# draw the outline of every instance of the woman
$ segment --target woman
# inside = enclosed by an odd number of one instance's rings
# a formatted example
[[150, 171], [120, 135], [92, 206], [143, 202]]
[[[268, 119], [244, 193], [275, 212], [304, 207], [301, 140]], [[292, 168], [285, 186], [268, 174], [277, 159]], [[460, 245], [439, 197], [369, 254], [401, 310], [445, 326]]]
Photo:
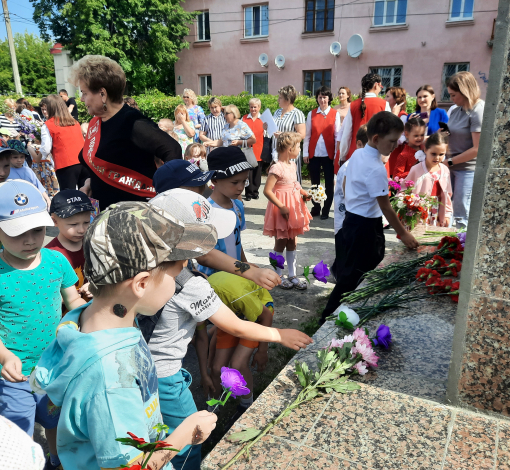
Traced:
[[30, 117], [36, 120], [41, 122], [43, 121], [41, 117], [27, 99], [21, 98], [16, 101], [17, 106], [16, 111], [17, 113], [26, 117]]
[[333, 98], [330, 88], [323, 86], [317, 89], [315, 97], [319, 107], [308, 113], [306, 124], [306, 134], [303, 146], [303, 151], [304, 163], [308, 164], [312, 185], [319, 185], [321, 178], [321, 171], [324, 172], [326, 199], [321, 215], [321, 208], [320, 203], [313, 203], [311, 214], [315, 217], [320, 215], [321, 220], [325, 220], [329, 218], [329, 212], [333, 201], [334, 185], [334, 171], [333, 161], [335, 154], [335, 150], [340, 137], [340, 113], [329, 106]]
[[178, 141], [181, 146], [182, 150], [182, 156], [184, 156], [187, 146], [193, 143], [195, 134], [194, 126], [191, 120], [186, 107], [182, 104], [179, 104], [174, 111], [174, 116], [175, 120], [173, 130], [178, 137]]
[[16, 102], [12, 99], [6, 99], [4, 102], [7, 108], [3, 114], [0, 114], [0, 128], [12, 130], [19, 132], [21, 126], [15, 121], [14, 115], [16, 107]]
[[101, 211], [115, 202], [126, 201], [145, 201], [155, 195], [152, 180], [156, 168], [155, 156], [164, 162], [182, 158], [182, 151], [178, 142], [158, 128], [156, 124], [136, 110], [123, 103], [123, 94], [126, 84], [126, 77], [118, 63], [104, 56], [86, 55], [71, 67], [69, 80], [82, 91], [81, 99], [90, 115], [95, 116], [90, 123], [83, 150], [79, 156], [80, 162], [88, 169], [89, 177], [81, 190], [91, 197], [98, 199]]
[[338, 90], [339, 104], [334, 107], [333, 109], [337, 110], [340, 116], [340, 120], [341, 126], [348, 112], [350, 105], [352, 101], [352, 94], [349, 88], [345, 86], [341, 86]]
[[346, 117], [342, 125], [342, 132], [339, 156], [339, 161], [335, 160], [334, 172], [337, 173], [340, 166], [340, 162], [344, 162], [348, 160], [356, 149], [356, 141], [355, 137], [360, 126], [367, 123], [371, 117], [381, 111], [387, 111], [391, 112], [389, 105], [384, 99], [378, 97], [382, 90], [382, 78], [377, 74], [371, 73], [364, 76], [361, 82], [362, 90], [360, 98], [351, 103]]
[[261, 101], [257, 98], [253, 98], [249, 100], [250, 113], [244, 116], [243, 120], [250, 128], [254, 134], [256, 142], [253, 146], [253, 150], [258, 164], [249, 174], [249, 184], [245, 189], [245, 200], [248, 201], [252, 199], [259, 200], [259, 190], [261, 182], [261, 175], [263, 162], [261, 157], [264, 141], [264, 132], [263, 123], [260, 118]]
[[434, 90], [430, 85], [423, 85], [416, 91], [417, 101], [416, 112], [410, 115], [409, 118], [415, 117], [419, 117], [427, 123], [427, 135], [431, 135], [440, 129], [439, 122], [447, 123], [449, 118], [446, 111], [437, 107], [437, 103]]
[[205, 116], [203, 109], [199, 106], [197, 104], [198, 101], [196, 95], [193, 90], [189, 89], [184, 89], [183, 94], [183, 99], [190, 118], [193, 124], [195, 130], [195, 134], [194, 138], [195, 142], [200, 142], [199, 137], [199, 132], [202, 127]]
[[407, 102], [406, 101], [407, 94], [405, 89], [401, 87], [391, 87], [387, 89], [385, 98], [388, 103], [392, 113], [401, 118], [403, 116], [407, 116], [406, 107]]
[[452, 110], [448, 124], [450, 134], [449, 141], [449, 156], [447, 163], [450, 169], [453, 191], [453, 217], [456, 229], [467, 227], [473, 182], [479, 143], [485, 102], [480, 99], [480, 89], [474, 76], [469, 72], [459, 72], [449, 79], [447, 85], [451, 100], [458, 107]]
[[224, 115], [226, 122], [226, 124], [222, 132], [220, 139], [207, 141], [203, 143], [204, 146], [209, 147], [234, 146], [249, 147], [255, 144], [257, 140], [253, 132], [247, 124], [241, 119], [241, 115], [236, 105], [227, 105], [224, 109]]

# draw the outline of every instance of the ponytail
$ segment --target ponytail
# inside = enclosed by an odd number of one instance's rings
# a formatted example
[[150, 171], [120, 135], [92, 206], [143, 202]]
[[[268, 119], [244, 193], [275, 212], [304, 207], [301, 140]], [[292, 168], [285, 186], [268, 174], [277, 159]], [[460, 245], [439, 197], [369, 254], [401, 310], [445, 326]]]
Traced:
[[373, 88], [376, 83], [381, 83], [382, 79], [380, 75], [375, 73], [370, 73], [365, 75], [362, 79], [361, 84], [362, 88], [361, 97], [361, 118], [363, 119], [365, 116], [366, 107], [365, 100], [366, 93]]

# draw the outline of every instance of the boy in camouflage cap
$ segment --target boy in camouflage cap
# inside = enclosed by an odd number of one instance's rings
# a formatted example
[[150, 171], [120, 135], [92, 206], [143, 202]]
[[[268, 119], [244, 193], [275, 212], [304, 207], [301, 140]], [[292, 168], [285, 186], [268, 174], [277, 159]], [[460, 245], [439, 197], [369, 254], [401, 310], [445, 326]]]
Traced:
[[[159, 426], [163, 424], [159, 404], [157, 376], [153, 360], [135, 321], [136, 314], [153, 315], [174, 295], [176, 278], [189, 258], [207, 253], [215, 246], [217, 237], [214, 227], [202, 224], [185, 224], [162, 209], [143, 202], [122, 202], [111, 206], [95, 220], [87, 232], [84, 242], [86, 262], [85, 271], [94, 297], [93, 301], [68, 313], [57, 328], [57, 337], [43, 354], [29, 381], [37, 393], [47, 393], [52, 402], [62, 408], [58, 429], [58, 450], [60, 459], [66, 470], [113, 468], [140, 463], [142, 455], [138, 450], [115, 441], [116, 437], [127, 437], [128, 431], [147, 441], [165, 438]], [[166, 440], [170, 447], [181, 449], [187, 445], [202, 443], [215, 427], [216, 415], [203, 411], [188, 417]], [[172, 467], [168, 462], [177, 452], [167, 451], [156, 452], [148, 463], [153, 470]]]

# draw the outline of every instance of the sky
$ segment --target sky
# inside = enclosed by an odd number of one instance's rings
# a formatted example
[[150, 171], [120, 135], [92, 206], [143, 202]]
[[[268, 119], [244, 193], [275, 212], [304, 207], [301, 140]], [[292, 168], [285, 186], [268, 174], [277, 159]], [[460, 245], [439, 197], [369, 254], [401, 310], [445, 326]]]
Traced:
[[[27, 32], [39, 35], [39, 31], [37, 25], [33, 21], [33, 13], [34, 9], [29, 0], [7, 0], [7, 3], [11, 20], [11, 26], [13, 34]], [[7, 34], [3, 14], [0, 17], [0, 39], [5, 41]], [[4, 12], [3, 11], [0, 6], [0, 13]]]

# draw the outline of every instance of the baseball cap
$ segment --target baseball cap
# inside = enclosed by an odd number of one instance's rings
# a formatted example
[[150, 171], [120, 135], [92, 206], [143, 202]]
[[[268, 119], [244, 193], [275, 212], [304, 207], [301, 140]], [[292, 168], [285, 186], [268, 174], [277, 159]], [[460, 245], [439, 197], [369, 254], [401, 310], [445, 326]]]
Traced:
[[206, 184], [212, 177], [214, 173], [213, 171], [201, 171], [196, 165], [184, 160], [177, 159], [167, 162], [156, 171], [153, 177], [153, 183], [157, 193], [161, 193], [168, 190], [179, 188], [182, 186], [197, 187]]
[[212, 151], [210, 153], [207, 159], [209, 168], [209, 170], [215, 170], [214, 178], [219, 179], [223, 179], [231, 177], [237, 174], [253, 168], [248, 162], [242, 150], [236, 146], [230, 146], [228, 147], [219, 147]]
[[69, 189], [67, 190], [63, 190], [57, 193], [52, 199], [49, 212], [56, 215], [61, 218], [68, 218], [76, 214], [87, 211], [94, 212], [94, 208], [86, 194], [78, 190]]
[[47, 226], [54, 226], [53, 222], [47, 211], [47, 205], [38, 189], [33, 185], [25, 180], [17, 179], [12, 179], [0, 184], [0, 218], [0, 227], [9, 237], [14, 237], [38, 227]]
[[204, 255], [213, 249], [217, 241], [216, 229], [211, 225], [185, 223], [160, 208], [145, 202], [127, 201], [111, 205], [95, 219], [87, 231], [84, 240], [83, 250], [85, 257], [85, 277], [95, 285], [115, 284], [134, 277], [140, 272], [154, 269], [163, 262], [185, 260]]
[[10, 129], [6, 128], [0, 128], [0, 135], [12, 136], [11, 131]]
[[213, 225], [216, 228], [218, 239], [224, 238], [228, 236], [234, 231], [236, 223], [236, 214], [232, 211], [225, 209], [212, 206], [208, 200], [195, 192], [184, 189], [173, 189], [159, 194], [148, 202], [150, 204], [159, 207], [185, 223], [200, 223]]
[[10, 158], [12, 156], [20, 154], [21, 153], [16, 150], [11, 148], [5, 147], [0, 147], [0, 155], [2, 155], [2, 157], [7, 156]]

